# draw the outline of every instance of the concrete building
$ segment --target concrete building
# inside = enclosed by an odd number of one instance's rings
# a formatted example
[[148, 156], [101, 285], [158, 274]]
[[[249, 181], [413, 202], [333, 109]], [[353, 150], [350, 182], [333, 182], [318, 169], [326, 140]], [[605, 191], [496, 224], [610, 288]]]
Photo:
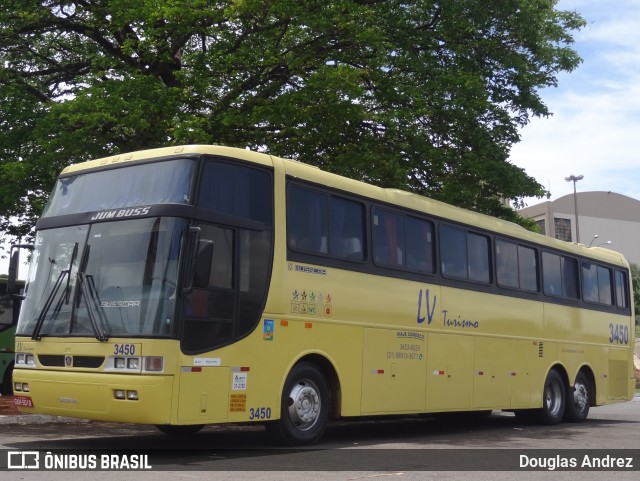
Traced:
[[[640, 201], [623, 195], [610, 192], [597, 191], [593, 192], [580, 192], [564, 196], [554, 201], [549, 201], [522, 209], [518, 212], [523, 216], [534, 219], [540, 227], [543, 234], [570, 242], [579, 242], [588, 246], [598, 246], [612, 249], [622, 253], [630, 262], [640, 266]], [[577, 206], [578, 218], [576, 223], [576, 202]]]

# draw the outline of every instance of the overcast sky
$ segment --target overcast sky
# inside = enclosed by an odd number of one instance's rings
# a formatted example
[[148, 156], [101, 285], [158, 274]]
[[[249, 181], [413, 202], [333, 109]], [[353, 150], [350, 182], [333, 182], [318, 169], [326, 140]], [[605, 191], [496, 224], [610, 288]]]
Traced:
[[[553, 114], [550, 118], [537, 118], [521, 130], [522, 141], [512, 148], [511, 161], [524, 169], [551, 192], [552, 200], [573, 192], [573, 183], [563, 180], [570, 175], [584, 175], [584, 179], [576, 184], [578, 191], [611, 191], [629, 196], [640, 200], [640, 86], [640, 0], [560, 0], [557, 7], [561, 10], [576, 10], [587, 20], [587, 27], [574, 34], [575, 42], [573, 47], [584, 60], [575, 71], [559, 75], [558, 87], [543, 90], [540, 96]], [[527, 205], [534, 205], [542, 201], [528, 198]]]

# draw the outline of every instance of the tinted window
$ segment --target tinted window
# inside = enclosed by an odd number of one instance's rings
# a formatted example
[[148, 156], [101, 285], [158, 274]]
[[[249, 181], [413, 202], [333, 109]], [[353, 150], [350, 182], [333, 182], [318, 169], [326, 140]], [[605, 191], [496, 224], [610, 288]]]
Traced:
[[518, 258], [519, 272], [520, 288], [524, 290], [538, 292], [538, 268], [536, 251], [534, 249], [522, 246], [518, 246]]
[[287, 232], [288, 246], [292, 249], [299, 251], [333, 256], [350, 260], [363, 260], [365, 255], [364, 234], [364, 206], [358, 202], [320, 192], [293, 186], [289, 187], [287, 201]]
[[599, 302], [598, 282], [596, 265], [588, 262], [583, 262], [582, 264], [583, 296], [585, 301], [595, 303]]
[[199, 206], [224, 214], [240, 218], [261, 222], [268, 226], [272, 224], [272, 202], [270, 174], [265, 171], [240, 165], [223, 162], [211, 161], [205, 164], [198, 199]]
[[469, 279], [472, 280], [487, 283], [491, 281], [489, 263], [489, 240], [487, 237], [472, 233], [467, 233], [467, 249], [468, 265]]
[[468, 233], [463, 230], [449, 226], [441, 225], [440, 234], [442, 271], [445, 276], [472, 280], [487, 283], [491, 281], [489, 262], [489, 239], [485, 236], [473, 233]]
[[406, 259], [407, 269], [425, 273], [434, 273], [434, 249], [433, 234], [434, 228], [431, 222], [409, 216], [405, 218]]
[[374, 261], [377, 265], [400, 268], [404, 266], [405, 247], [404, 226], [404, 217], [405, 216], [377, 208], [373, 210], [372, 228], [373, 236], [373, 255]]
[[575, 259], [546, 252], [542, 254], [543, 264], [543, 278], [544, 292], [548, 294], [570, 298], [577, 299], [579, 294], [578, 283], [578, 263]]
[[58, 180], [42, 216], [53, 216], [84, 212], [107, 210], [166, 203], [190, 203], [191, 184], [196, 162], [191, 159], [179, 159], [174, 160], [133, 165], [125, 164], [121, 167], [108, 170], [88, 172], [62, 178]]
[[433, 250], [433, 224], [428, 221], [374, 207], [372, 218], [373, 244], [373, 257], [376, 264], [382, 266], [403, 269], [425, 273], [434, 273]]
[[330, 254], [335, 256], [352, 260], [364, 260], [364, 222], [363, 207], [360, 203], [337, 197], [332, 197], [330, 214], [331, 224], [330, 247]]
[[292, 249], [326, 255], [329, 251], [329, 196], [318, 192], [291, 186], [288, 191], [287, 208], [287, 222], [288, 244]]
[[602, 266], [598, 266], [598, 280], [599, 302], [602, 304], [611, 305], [613, 304], [612, 289], [612, 281], [611, 270]]
[[496, 253], [497, 279], [498, 285], [505, 287], [518, 288], [524, 290], [536, 292], [538, 289], [538, 269], [536, 252], [534, 249], [498, 239], [496, 242]]
[[467, 259], [466, 234], [463, 230], [443, 225], [440, 228], [441, 264], [441, 268], [443, 275], [450, 277], [467, 278]]
[[497, 281], [500, 286], [518, 288], [519, 286], [518, 250], [516, 244], [500, 240], [496, 240], [496, 254], [497, 276]]
[[621, 271], [615, 271], [616, 304], [618, 308], [625, 308], [629, 307], [627, 289], [628, 289], [627, 276], [625, 272]]

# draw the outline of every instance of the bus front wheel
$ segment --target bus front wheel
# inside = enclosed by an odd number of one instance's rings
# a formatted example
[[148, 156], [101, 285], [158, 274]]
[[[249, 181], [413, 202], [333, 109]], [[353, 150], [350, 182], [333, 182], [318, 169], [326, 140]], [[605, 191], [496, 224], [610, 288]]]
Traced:
[[321, 438], [329, 421], [330, 409], [329, 390], [327, 381], [323, 373], [316, 365], [303, 362], [293, 367], [286, 379], [281, 400], [281, 410], [280, 419], [267, 424], [268, 433], [277, 441], [288, 445], [307, 445], [315, 443]]
[[7, 367], [5, 373], [4, 377], [0, 386], [0, 393], [7, 396], [11, 396], [13, 393], [13, 386], [12, 379], [13, 367], [13, 363]]
[[536, 410], [532, 413], [535, 421], [541, 424], [550, 425], [554, 425], [561, 422], [565, 413], [566, 401], [566, 389], [564, 381], [561, 375], [555, 370], [550, 370], [544, 383], [543, 398], [543, 404], [542, 408]]

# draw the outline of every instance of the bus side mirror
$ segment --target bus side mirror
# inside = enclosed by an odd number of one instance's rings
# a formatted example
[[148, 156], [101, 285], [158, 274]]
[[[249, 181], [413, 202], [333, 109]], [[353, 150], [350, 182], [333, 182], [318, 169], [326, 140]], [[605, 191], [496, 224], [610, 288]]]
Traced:
[[35, 248], [35, 246], [31, 244], [15, 244], [11, 246], [10, 253], [10, 259], [8, 276], [7, 283], [7, 291], [10, 295], [14, 293], [19, 269], [19, 249], [27, 249], [32, 252]]
[[12, 294], [14, 293], [18, 272], [19, 264], [19, 252], [20, 251], [16, 250], [11, 253], [10, 258], [8, 273], [7, 286], [7, 293]]
[[199, 239], [197, 245], [197, 252], [194, 273], [193, 287], [198, 288], [207, 288], [209, 284], [209, 278], [210, 278], [212, 262], [213, 258], [214, 244], [212, 240], [204, 239]]

